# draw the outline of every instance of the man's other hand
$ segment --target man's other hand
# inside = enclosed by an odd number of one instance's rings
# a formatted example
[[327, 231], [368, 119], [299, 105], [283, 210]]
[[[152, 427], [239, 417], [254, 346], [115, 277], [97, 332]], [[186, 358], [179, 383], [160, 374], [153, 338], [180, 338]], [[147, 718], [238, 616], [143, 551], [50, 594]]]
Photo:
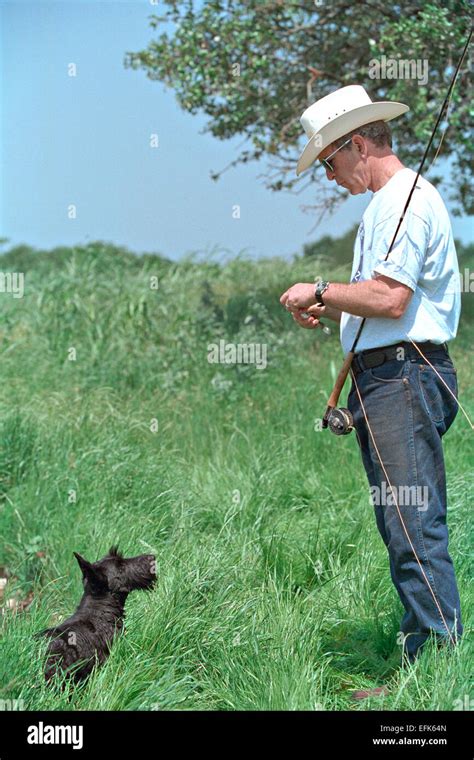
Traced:
[[315, 306], [306, 309], [302, 308], [292, 312], [293, 319], [302, 327], [306, 329], [314, 329], [318, 327], [320, 318], [325, 312], [325, 306]]

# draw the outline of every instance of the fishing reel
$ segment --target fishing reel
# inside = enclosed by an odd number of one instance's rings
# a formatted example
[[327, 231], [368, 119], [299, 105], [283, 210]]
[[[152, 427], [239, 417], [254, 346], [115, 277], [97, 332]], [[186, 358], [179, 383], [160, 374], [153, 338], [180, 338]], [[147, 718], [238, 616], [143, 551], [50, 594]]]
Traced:
[[354, 428], [354, 423], [352, 413], [346, 408], [340, 408], [328, 407], [322, 423], [322, 428], [329, 428], [330, 431], [336, 435], [348, 435]]
[[346, 379], [350, 370], [352, 361], [354, 356], [353, 352], [349, 352], [338, 375], [332, 392], [328, 401], [327, 407], [322, 422], [322, 429], [330, 428], [328, 429], [336, 435], [348, 435], [354, 428], [354, 422], [353, 417], [349, 409], [337, 406], [340, 395]]

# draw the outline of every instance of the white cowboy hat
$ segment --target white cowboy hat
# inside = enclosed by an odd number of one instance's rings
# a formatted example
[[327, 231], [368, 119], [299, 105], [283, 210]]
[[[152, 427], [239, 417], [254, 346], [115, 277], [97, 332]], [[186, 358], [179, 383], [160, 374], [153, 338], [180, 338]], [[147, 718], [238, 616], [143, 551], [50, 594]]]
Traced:
[[312, 165], [322, 151], [334, 141], [355, 129], [371, 122], [378, 120], [388, 121], [399, 116], [409, 110], [408, 106], [398, 102], [387, 101], [373, 102], [363, 87], [359, 85], [350, 85], [341, 88], [320, 99], [306, 109], [301, 116], [300, 121], [309, 139], [298, 161], [296, 173], [298, 175]]

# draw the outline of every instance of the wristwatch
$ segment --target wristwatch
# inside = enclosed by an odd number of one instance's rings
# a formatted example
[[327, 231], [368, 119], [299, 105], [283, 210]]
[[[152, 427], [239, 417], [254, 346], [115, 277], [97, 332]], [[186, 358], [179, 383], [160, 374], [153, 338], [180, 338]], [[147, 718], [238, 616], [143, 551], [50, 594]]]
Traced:
[[315, 294], [316, 302], [324, 307], [324, 302], [322, 297], [325, 291], [326, 291], [330, 284], [328, 281], [319, 281], [316, 285], [315, 290]]

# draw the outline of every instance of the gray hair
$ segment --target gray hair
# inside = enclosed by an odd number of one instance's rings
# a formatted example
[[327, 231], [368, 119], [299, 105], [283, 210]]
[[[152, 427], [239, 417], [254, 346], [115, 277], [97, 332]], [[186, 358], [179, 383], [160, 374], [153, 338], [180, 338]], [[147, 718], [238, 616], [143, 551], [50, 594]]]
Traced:
[[[333, 142], [334, 148], [338, 148], [347, 140], [354, 135], [359, 135], [369, 140], [378, 147], [383, 147], [387, 146], [392, 147], [392, 134], [389, 126], [384, 120], [377, 120], [353, 130]], [[348, 145], [343, 148], [343, 150], [348, 149], [352, 146]]]

